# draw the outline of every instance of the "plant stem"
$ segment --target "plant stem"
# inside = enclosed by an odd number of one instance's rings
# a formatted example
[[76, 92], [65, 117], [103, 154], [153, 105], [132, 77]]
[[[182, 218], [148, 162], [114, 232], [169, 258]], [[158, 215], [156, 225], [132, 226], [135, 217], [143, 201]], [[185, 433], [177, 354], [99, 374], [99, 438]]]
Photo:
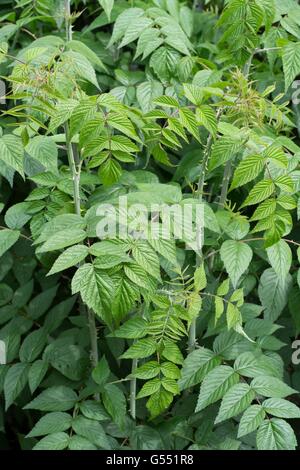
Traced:
[[[202, 161], [198, 184], [197, 192], [196, 193], [198, 197], [198, 201], [201, 203], [203, 199], [203, 192], [205, 180], [205, 176], [210, 155], [213, 143], [213, 135], [210, 133], [207, 139]], [[191, 352], [195, 349], [196, 345], [196, 317], [191, 323], [189, 330], [188, 347], [188, 351]], [[202, 250], [196, 255], [196, 267], [200, 266], [202, 259]], [[221, 108], [219, 108], [216, 117], [218, 123], [223, 111]]]
[[[67, 153], [70, 170], [72, 174], [75, 211], [78, 216], [81, 216], [80, 180], [81, 168], [81, 162], [78, 154], [78, 150], [75, 144], [73, 145], [71, 141], [69, 128], [69, 124], [67, 121], [64, 126], [65, 130]], [[93, 368], [97, 365], [99, 360], [97, 331], [95, 317], [94, 313], [90, 309], [86, 308], [90, 336], [91, 358], [91, 364]], [[72, 41], [72, 32], [71, 15], [70, 0], [65, 0], [65, 21], [66, 37], [67, 41]], [[99, 395], [95, 395], [95, 399], [99, 399]]]
[[66, 122], [64, 126], [65, 130], [66, 140], [67, 153], [69, 164], [70, 169], [72, 174], [73, 184], [74, 200], [75, 210], [76, 214], [80, 216], [81, 212], [80, 188], [80, 172], [81, 168], [80, 164], [76, 160], [73, 146], [71, 142], [69, 130], [69, 124]]
[[220, 203], [220, 208], [223, 208], [226, 201], [228, 191], [229, 183], [231, 175], [231, 160], [228, 160], [225, 166], [223, 179], [221, 191], [220, 200], [219, 205]]
[[[135, 420], [136, 418], [136, 388], [137, 382], [136, 384], [136, 379], [135, 377], [130, 379], [130, 413], [133, 419]], [[137, 359], [133, 359], [132, 362], [132, 373], [134, 373], [136, 369], [138, 364], [138, 360]]]
[[64, 5], [65, 3], [65, 23], [66, 35], [66, 39], [67, 41], [71, 41], [72, 39], [72, 32], [71, 13], [71, 8], [70, 3], [71, 5], [71, 0], [65, 0]]
[[91, 347], [91, 363], [94, 369], [95, 366], [96, 367], [99, 361], [98, 347], [97, 336], [97, 331], [94, 313], [89, 309], [87, 309], [88, 322], [89, 326], [90, 337]]
[[202, 202], [204, 185], [205, 179], [205, 175], [207, 167], [207, 165], [210, 154], [213, 141], [213, 137], [212, 134], [209, 134], [203, 156], [199, 178], [198, 183], [197, 194], [199, 203], [200, 202]]

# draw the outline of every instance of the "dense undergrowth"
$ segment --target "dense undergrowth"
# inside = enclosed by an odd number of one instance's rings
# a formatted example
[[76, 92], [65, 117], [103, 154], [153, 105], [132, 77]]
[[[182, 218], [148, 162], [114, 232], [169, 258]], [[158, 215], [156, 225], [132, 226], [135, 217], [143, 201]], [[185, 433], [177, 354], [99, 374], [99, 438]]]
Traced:
[[[131, 0], [70, 1], [66, 0], [6, 0], [1, 2], [0, 55], [1, 87], [6, 86], [0, 125], [0, 340], [5, 342], [7, 363], [0, 366], [0, 449], [192, 449], [196, 450], [295, 449], [300, 435], [300, 370], [295, 341], [300, 331], [300, 223], [300, 155], [297, 77], [300, 72], [300, 8], [295, 0], [231, 0], [227, 1]], [[200, 205], [204, 211], [204, 246], [187, 249], [186, 240], [177, 236], [175, 222], [169, 240], [152, 236], [98, 239], [99, 204], [118, 204], [120, 195], [131, 204]], [[158, 214], [157, 227], [163, 230], [163, 221]]]

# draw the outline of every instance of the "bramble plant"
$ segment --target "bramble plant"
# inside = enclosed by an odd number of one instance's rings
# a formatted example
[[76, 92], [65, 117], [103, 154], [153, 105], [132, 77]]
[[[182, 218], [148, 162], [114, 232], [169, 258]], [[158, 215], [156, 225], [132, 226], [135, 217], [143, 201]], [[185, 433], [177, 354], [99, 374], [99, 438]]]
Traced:
[[[296, 0], [232, 0], [224, 1], [136, 0], [82, 0], [4, 0], [0, 21], [0, 74], [6, 87], [0, 127], [0, 327], [0, 340], [5, 347], [6, 363], [0, 366], [0, 448], [93, 450], [97, 449], [294, 450], [298, 446], [300, 409], [300, 368], [292, 362], [293, 344], [300, 332], [300, 225], [300, 183], [299, 108], [293, 102], [293, 84], [300, 73], [300, 7]], [[178, 214], [189, 209], [191, 217], [183, 234]], [[120, 210], [120, 201], [126, 201], [128, 213]], [[109, 232], [125, 224], [128, 230]], [[197, 243], [189, 239], [190, 232], [196, 233]]]

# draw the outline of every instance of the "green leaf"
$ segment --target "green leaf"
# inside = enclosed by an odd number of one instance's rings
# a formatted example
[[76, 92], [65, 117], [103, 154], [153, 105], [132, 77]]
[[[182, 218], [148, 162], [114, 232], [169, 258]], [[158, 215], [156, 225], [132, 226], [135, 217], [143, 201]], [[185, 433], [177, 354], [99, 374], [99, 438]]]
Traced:
[[18, 240], [20, 236], [20, 232], [17, 230], [4, 229], [0, 230], [0, 257], [15, 244]]
[[135, 342], [126, 352], [122, 354], [121, 358], [126, 359], [140, 359], [145, 358], [153, 354], [156, 350], [156, 342], [154, 338], [149, 337], [149, 338], [140, 339]]
[[124, 394], [116, 385], [112, 384], [107, 384], [102, 394], [103, 403], [107, 411], [111, 416], [114, 422], [120, 426], [124, 425], [124, 421], [126, 416], [126, 400]]
[[55, 432], [57, 433], [50, 434], [47, 436], [41, 439], [33, 448], [33, 450], [62, 450], [67, 448], [69, 444], [69, 435], [63, 432]]
[[234, 189], [240, 186], [244, 185], [249, 182], [256, 178], [263, 169], [265, 165], [265, 161], [261, 155], [250, 155], [241, 161], [237, 167], [234, 173], [233, 179], [230, 188], [230, 190]]
[[75, 432], [79, 435], [85, 438], [90, 442], [103, 449], [107, 450], [111, 449], [110, 443], [101, 424], [95, 420], [89, 419], [83, 416], [77, 416], [72, 423], [72, 427]]
[[132, 375], [133, 376], [137, 378], [147, 380], [155, 377], [159, 374], [161, 369], [159, 363], [155, 361], [150, 361], [135, 369], [135, 370]]
[[79, 267], [72, 280], [72, 293], [74, 294], [80, 292], [83, 302], [85, 302], [89, 308], [93, 309], [95, 313], [101, 316], [108, 321], [110, 320], [106, 315], [106, 306], [111, 305], [111, 301], [113, 294], [114, 284], [109, 276], [103, 272], [97, 270], [93, 264], [87, 263]]
[[62, 59], [68, 67], [70, 72], [74, 73], [79, 77], [91, 83], [99, 90], [99, 86], [94, 68], [93, 66], [86, 56], [81, 53], [73, 51], [67, 51], [62, 54]]
[[47, 334], [45, 328], [39, 328], [38, 330], [34, 331], [27, 336], [23, 342], [20, 349], [19, 354], [21, 362], [32, 362], [40, 355], [44, 348], [46, 344], [47, 340]]
[[223, 164], [234, 157], [239, 151], [241, 147], [241, 141], [230, 138], [226, 136], [222, 136], [221, 138], [217, 140], [215, 144], [213, 145], [211, 154], [209, 162], [209, 171], [211, 171]]
[[286, 169], [288, 165], [288, 162], [287, 157], [284, 152], [282, 148], [275, 143], [269, 146], [264, 150], [263, 155], [267, 159], [272, 161], [272, 163], [280, 168]]
[[217, 293], [218, 296], [225, 296], [229, 291], [229, 287], [230, 287], [229, 283], [229, 279], [230, 278], [226, 279], [218, 286]]
[[162, 352], [162, 356], [166, 359], [176, 364], [180, 364], [180, 366], [183, 362], [183, 356], [177, 344], [170, 340], [164, 340], [164, 348]]
[[[265, 229], [266, 227], [267, 229], [264, 236], [265, 240], [265, 248], [267, 248], [278, 242], [284, 234], [286, 230], [286, 225], [284, 221], [285, 220], [275, 219], [270, 218], [271, 225], [270, 226], [261, 228], [258, 230], [258, 227], [255, 227], [255, 231], [260, 231]], [[253, 232], [254, 234], [254, 229]]]
[[291, 279], [290, 275], [287, 276], [284, 282], [280, 279], [275, 271], [271, 267], [270, 269], [265, 270], [261, 276], [259, 285], [258, 289], [258, 293], [261, 303], [264, 308], [264, 313], [265, 319], [275, 321], [281, 313], [287, 303], [288, 299], [288, 294], [291, 283]]
[[74, 245], [63, 252], [56, 260], [48, 274], [51, 275], [69, 268], [78, 264], [84, 260], [88, 254], [89, 250], [87, 246], [81, 245]]
[[85, 56], [91, 64], [107, 72], [107, 70], [105, 66], [102, 61], [94, 51], [84, 43], [80, 41], [76, 40], [72, 40], [67, 42], [67, 48], [79, 53], [83, 56]]
[[230, 388], [228, 392], [223, 397], [219, 411], [215, 421], [215, 424], [225, 420], [237, 415], [244, 411], [250, 405], [252, 401], [255, 397], [255, 393], [248, 384], [244, 383], [239, 383]]
[[184, 85], [183, 83], [183, 88], [184, 94], [189, 101], [196, 105], [200, 105], [203, 99], [203, 93], [202, 88], [196, 85], [185, 83]]
[[59, 250], [74, 244], [82, 242], [86, 238], [86, 234], [84, 230], [80, 229], [73, 228], [69, 228], [63, 231], [59, 231], [48, 238], [46, 242], [37, 249], [38, 253], [43, 253], [51, 251]]
[[49, 413], [44, 416], [38, 421], [30, 432], [26, 437], [35, 437], [65, 431], [71, 427], [72, 420], [72, 416], [70, 414], [62, 412], [52, 412], [54, 413]]
[[154, 104], [160, 105], [160, 106], [164, 107], [179, 108], [180, 106], [178, 102], [175, 98], [170, 96], [165, 95], [154, 99]]
[[[48, 222], [44, 225], [41, 233], [38, 238], [37, 243], [41, 243], [46, 241], [54, 235], [55, 235], [59, 232], [65, 232], [70, 229], [71, 226], [74, 229], [84, 229], [87, 223], [79, 216], [75, 214], [61, 214], [54, 217]], [[46, 173], [47, 178], [49, 177], [49, 173]], [[36, 184], [40, 184], [39, 182]]]
[[33, 159], [37, 161], [44, 166], [45, 169], [57, 174], [57, 166], [58, 152], [56, 143], [52, 137], [42, 136], [37, 136], [30, 140], [30, 141], [25, 148], [25, 150]]
[[114, 7], [114, 0], [98, 0], [100, 4], [104, 10], [107, 17], [110, 22], [111, 19], [111, 14], [112, 10]]
[[148, 290], [151, 290], [152, 282], [150, 285], [150, 277], [147, 273], [141, 266], [136, 263], [132, 263], [129, 265], [125, 265], [124, 267], [124, 271], [126, 275], [133, 283], [142, 288], [144, 288]]
[[[149, 27], [143, 31], [140, 35], [138, 40], [136, 53], [135, 58], [139, 57], [142, 53], [142, 60], [148, 57], [151, 53], [157, 49], [164, 43], [164, 39], [160, 35], [159, 29]], [[162, 86], [160, 92], [155, 95], [154, 98], [159, 96], [163, 94], [163, 89]], [[145, 81], [143, 85], [147, 84], [151, 84], [151, 82], [146, 82]], [[138, 99], [140, 106], [141, 104], [140, 98]]]
[[162, 46], [155, 51], [151, 56], [149, 64], [153, 69], [155, 73], [162, 82], [171, 79], [171, 76], [174, 75], [177, 65], [178, 61], [181, 57], [179, 53], [170, 47], [166, 47]]
[[263, 421], [258, 430], [256, 438], [256, 442], [258, 450], [295, 450], [297, 443], [295, 435], [293, 430], [291, 426], [285, 421], [281, 419], [273, 418], [272, 419]]
[[[140, 191], [145, 192], [153, 193], [153, 197], [159, 195], [161, 199], [160, 201], [169, 204], [174, 204], [179, 203], [182, 199], [182, 194], [180, 186], [178, 184], [144, 183], [137, 183], [137, 186]], [[136, 195], [139, 196], [139, 194]]]
[[27, 212], [30, 206], [30, 203], [26, 202], [21, 202], [23, 203], [18, 203], [10, 207], [7, 211], [5, 215], [5, 222], [6, 224], [10, 229], [19, 230], [31, 219], [32, 215]]
[[224, 311], [224, 304], [223, 299], [222, 299], [219, 297], [215, 297], [215, 319], [216, 323], [217, 321], [222, 315]]
[[280, 279], [284, 281], [291, 267], [292, 261], [292, 253], [288, 243], [281, 239], [280, 241], [266, 249], [269, 261], [272, 267]]
[[97, 257], [101, 257], [109, 255], [119, 256], [120, 258], [123, 257], [128, 249], [126, 245], [127, 244], [119, 244], [109, 240], [102, 240], [104, 241], [94, 243], [94, 244], [90, 246], [89, 250], [90, 254]]
[[141, 389], [137, 395], [137, 399], [145, 397], [152, 395], [160, 389], [161, 385], [161, 381], [159, 378], [155, 378], [153, 379], [148, 381], [143, 385]]
[[115, 183], [119, 180], [122, 173], [122, 169], [119, 163], [115, 160], [111, 158], [109, 158], [102, 164], [99, 170], [99, 175], [104, 185], [109, 186]]
[[279, 379], [275, 377], [267, 376], [258, 376], [253, 379], [251, 383], [251, 388], [256, 392], [261, 395], [266, 397], [277, 398], [283, 398], [292, 394], [298, 393], [297, 391], [290, 387]]
[[66, 300], [61, 302], [53, 307], [47, 314], [46, 319], [45, 317], [44, 327], [47, 332], [50, 333], [58, 328], [71, 311], [76, 301], [76, 297], [71, 297]]
[[222, 244], [220, 254], [226, 270], [235, 288], [237, 287], [239, 279], [249, 266], [253, 255], [252, 250], [247, 244], [234, 240], [227, 240]]
[[239, 438], [256, 430], [260, 425], [263, 421], [265, 417], [265, 412], [261, 405], [256, 404], [250, 406], [244, 413], [240, 420], [238, 432], [238, 438]]
[[11, 366], [8, 371], [5, 377], [4, 384], [5, 408], [7, 410], [23, 390], [27, 382], [29, 368], [29, 364], [22, 363], [18, 363]]
[[295, 188], [294, 187], [294, 183], [292, 178], [288, 175], [280, 175], [282, 176], [278, 176], [274, 181], [275, 185], [281, 189], [281, 190], [286, 192], [293, 193]]
[[201, 348], [194, 351], [188, 355], [184, 361], [181, 372], [181, 377], [178, 382], [179, 386], [181, 390], [191, 387], [201, 382], [203, 379], [212, 369], [221, 364], [221, 358], [207, 348]]
[[300, 410], [298, 406], [291, 402], [287, 400], [279, 398], [269, 398], [262, 403], [262, 406], [266, 413], [267, 413], [280, 418], [288, 418], [286, 419], [300, 418]]
[[7, 134], [0, 137], [0, 160], [3, 160], [5, 164], [9, 165], [12, 168], [18, 172], [22, 175], [24, 174], [23, 165], [24, 152], [22, 144], [21, 139], [12, 134]]
[[163, 362], [161, 365], [161, 371], [165, 377], [172, 379], [179, 379], [181, 375], [179, 368], [174, 364], [170, 362]]
[[[241, 375], [245, 377], [255, 377], [261, 375], [271, 375], [276, 377], [281, 378], [282, 372], [280, 365], [274, 358], [268, 356], [261, 353], [260, 354], [251, 352], [249, 351], [245, 351], [236, 358], [234, 365], [234, 369]], [[270, 334], [270, 323], [265, 320], [258, 319], [254, 319], [247, 322], [245, 327], [247, 334], [251, 336], [251, 337], [262, 336], [266, 334]], [[255, 327], [254, 321], [260, 322], [257, 326], [258, 333], [254, 332], [255, 328], [251, 329], [251, 324]], [[264, 325], [268, 330], [266, 333], [264, 330]]]
[[40, 384], [45, 376], [47, 372], [48, 368], [48, 363], [42, 360], [36, 360], [31, 366], [28, 375], [28, 382], [31, 393], [33, 394]]
[[161, 238], [156, 239], [149, 237], [148, 240], [149, 244], [162, 256], [167, 260], [174, 266], [178, 265], [177, 264], [176, 247], [174, 241], [175, 240], [165, 240]]
[[216, 367], [207, 374], [204, 379], [201, 386], [197, 404], [195, 410], [196, 412], [200, 411], [205, 408], [209, 405], [216, 402], [225, 395], [225, 394], [231, 387], [239, 382], [239, 375], [229, 366], [221, 365]]
[[131, 122], [127, 117], [125, 113], [114, 112], [110, 112], [112, 113], [109, 113], [107, 118], [107, 122], [111, 127], [120, 131], [124, 134], [134, 139], [135, 140], [140, 141], [139, 137], [137, 135], [134, 127]]
[[92, 377], [95, 382], [102, 388], [107, 381], [110, 374], [110, 370], [106, 359], [104, 355], [93, 370], [92, 373]]
[[267, 179], [259, 182], [253, 187], [248, 196], [241, 206], [241, 208], [247, 206], [253, 205], [263, 201], [273, 194], [274, 190], [275, 190], [275, 186], [272, 180], [271, 179]]
[[210, 133], [215, 137], [217, 132], [217, 120], [216, 115], [214, 111], [211, 107], [206, 105], [202, 105], [202, 106], [196, 109], [196, 117], [199, 125], [203, 125], [208, 131]]
[[179, 115], [180, 121], [183, 127], [187, 129], [194, 137], [197, 141], [200, 141], [198, 125], [196, 118], [193, 112], [188, 108], [182, 108], [180, 109], [179, 110]]
[[268, 199], [264, 201], [263, 201], [256, 209], [254, 213], [250, 219], [251, 221], [260, 220], [268, 217], [275, 213], [276, 207], [276, 203], [275, 199]]
[[151, 246], [145, 241], [139, 241], [134, 243], [132, 247], [132, 255], [138, 265], [142, 267], [145, 271], [157, 279], [161, 281], [159, 259], [157, 255]]
[[147, 402], [146, 406], [149, 411], [151, 415], [151, 418], [154, 418], [159, 415], [169, 407], [173, 400], [173, 394], [162, 387], [159, 390], [152, 395], [151, 396]]
[[0, 307], [9, 303], [13, 297], [13, 289], [6, 284], [2, 283], [0, 285]]
[[147, 329], [147, 323], [143, 318], [139, 317], [135, 317], [130, 319], [121, 325], [118, 329], [113, 332], [112, 336], [129, 339], [136, 339], [141, 338], [146, 335]]
[[285, 48], [284, 46], [282, 59], [283, 63], [283, 68], [285, 80], [285, 93], [293, 81], [300, 72], [300, 42], [290, 42]]
[[196, 291], [198, 292], [202, 290], [206, 287], [207, 283], [206, 275], [205, 272], [204, 265], [203, 263], [195, 270], [194, 277], [194, 286]]
[[112, 312], [117, 321], [119, 321], [126, 316], [134, 304], [140, 297], [139, 291], [136, 285], [124, 276], [120, 276], [114, 277], [114, 286], [115, 284], [114, 297], [111, 306]]
[[120, 48], [125, 46], [133, 41], [135, 41], [146, 28], [152, 25], [153, 21], [149, 18], [140, 16], [140, 17], [134, 19], [129, 23], [127, 27], [123, 38], [119, 46], [118, 47]]
[[73, 408], [77, 400], [77, 394], [70, 388], [65, 386], [59, 385], [61, 386], [53, 386], [45, 390], [24, 407], [26, 409], [31, 409], [43, 411], [66, 411]]
[[168, 377], [164, 377], [161, 381], [162, 385], [165, 389], [166, 390], [170, 392], [174, 395], [180, 394], [179, 393], [179, 388], [177, 383], [176, 380], [173, 379]]
[[81, 436], [75, 435], [74, 435], [70, 437], [69, 442], [69, 450], [73, 450], [77, 451], [84, 450], [97, 450], [97, 447], [85, 438]]
[[70, 99], [66, 100], [58, 100], [55, 108], [55, 112], [54, 114], [51, 118], [49, 126], [49, 130], [52, 132], [67, 121], [71, 116], [74, 110], [78, 105], [80, 103], [76, 100]]
[[80, 410], [83, 415], [87, 418], [96, 420], [101, 421], [105, 421], [109, 419], [108, 415], [104, 409], [103, 405], [98, 402], [99, 401], [90, 400], [86, 400], [80, 403]]
[[[143, 112], [145, 113], [149, 111], [154, 108], [154, 100], [163, 93], [163, 87], [160, 82], [153, 80], [148, 80], [150, 81], [143, 82], [138, 85], [136, 90], [137, 100]], [[144, 31], [140, 37], [139, 42], [144, 35], [151, 33], [151, 28]], [[150, 42], [147, 44], [150, 49], [155, 45], [152, 38]], [[148, 48], [145, 48], [144, 54], [148, 52]], [[163, 41], [159, 37], [159, 42]]]

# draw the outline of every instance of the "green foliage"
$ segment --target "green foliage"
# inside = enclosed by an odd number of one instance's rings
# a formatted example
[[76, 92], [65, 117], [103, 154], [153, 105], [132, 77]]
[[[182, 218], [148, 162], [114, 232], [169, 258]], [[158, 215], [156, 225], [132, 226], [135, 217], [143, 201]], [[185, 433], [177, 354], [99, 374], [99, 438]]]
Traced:
[[[238, 0], [197, 2], [176, 0], [82, 1], [6, 0], [0, 20], [0, 68], [7, 85], [0, 126], [0, 339], [6, 346], [6, 364], [0, 365], [0, 448], [16, 447], [40, 450], [155, 449], [190, 450], [292, 450], [297, 448], [300, 386], [298, 365], [292, 357], [292, 343], [299, 333], [300, 259], [299, 113], [294, 101], [297, 91], [293, 83], [300, 71], [300, 7], [295, 0]], [[149, 210], [154, 203], [168, 208], [203, 205], [203, 242], [200, 248], [188, 243], [185, 235], [180, 235], [177, 221], [170, 223], [170, 237], [158, 237], [148, 229], [145, 218], [129, 214], [130, 233], [123, 237], [108, 224], [109, 237], [99, 236], [98, 227], [104, 220], [97, 207], [107, 203], [122, 218], [119, 197], [129, 205], [141, 204]], [[162, 209], [150, 215], [158, 231], [164, 234], [165, 226]]]

